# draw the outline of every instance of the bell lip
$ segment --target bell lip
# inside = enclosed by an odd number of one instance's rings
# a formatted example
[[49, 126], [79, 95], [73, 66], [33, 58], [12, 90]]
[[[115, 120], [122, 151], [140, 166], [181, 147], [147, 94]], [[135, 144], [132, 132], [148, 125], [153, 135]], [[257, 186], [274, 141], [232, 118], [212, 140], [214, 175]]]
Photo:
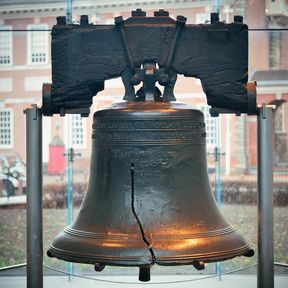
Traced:
[[[151, 255], [146, 245], [138, 239], [139, 243], [135, 246], [128, 245], [125, 249], [125, 245], [130, 239], [133, 243], [136, 239], [126, 234], [124, 238], [122, 233], [113, 236], [105, 237], [99, 233], [93, 233], [76, 229], [68, 226], [55, 238], [48, 251], [48, 256], [57, 258], [71, 262], [92, 264], [99, 263], [114, 266], [137, 266], [158, 264], [163, 266], [188, 265], [195, 263], [195, 261], [214, 262], [227, 260], [239, 256], [252, 256], [251, 249], [242, 236], [235, 231], [233, 226], [229, 225], [227, 227], [213, 231], [202, 233], [189, 234], [191, 240], [197, 235], [197, 239], [202, 238], [216, 239], [211, 242], [224, 241], [222, 246], [217, 245], [212, 249], [203, 249], [203, 246], [196, 249], [192, 247], [180, 251], [177, 247], [177, 242], [182, 240], [183, 237], [173, 237], [172, 248], [166, 245], [166, 241], [160, 237], [156, 242], [154, 238], [152, 248], [155, 258]], [[105, 249], [101, 245], [102, 239], [115, 241], [119, 241], [123, 244], [121, 249], [115, 247], [114, 252]], [[226, 239], [230, 241], [228, 235], [230, 235], [230, 239], [236, 241], [233, 245], [226, 245]], [[133, 251], [141, 242], [144, 246], [139, 250]], [[83, 243], [76, 250], [71, 248], [78, 244]], [[91, 250], [87, 249], [87, 245], [91, 246]], [[164, 250], [170, 251], [166, 255]], [[208, 242], [206, 245], [211, 246]]]
[[[190, 265], [192, 265], [196, 261], [200, 262], [201, 261], [205, 263], [210, 263], [223, 261], [235, 258], [235, 257], [244, 256], [250, 252], [251, 250], [254, 252], [249, 246], [248, 244], [245, 245], [239, 248], [222, 251], [211, 253], [195, 254], [192, 256], [194, 257], [182, 255], [184, 256], [168, 257], [157, 257], [157, 256], [156, 252], [156, 262], [158, 265], [165, 266]], [[252, 256], [247, 256], [250, 257]]]
[[101, 255], [98, 256], [65, 251], [57, 248], [52, 245], [51, 244], [46, 254], [50, 257], [55, 257], [61, 260], [77, 263], [90, 264], [100, 263], [104, 265], [112, 266], [135, 267], [139, 267], [156, 264], [160, 266], [171, 266], [192, 265], [198, 262], [210, 263], [223, 261], [235, 258], [235, 257], [244, 256], [251, 257], [254, 255], [254, 251], [247, 244], [237, 249], [231, 249], [227, 251], [223, 251], [216, 253], [211, 253], [201, 254], [190, 256], [185, 255], [173, 257], [157, 257], [157, 251], [154, 250], [155, 255], [155, 259], [150, 258], [146, 257], [145, 261], [143, 257], [131, 256], [131, 257], [105, 256]]
[[85, 254], [81, 253], [81, 254], [73, 252], [69, 252], [62, 249], [59, 249], [52, 245], [51, 244], [46, 254], [50, 257], [54, 257], [58, 259], [70, 262], [88, 264], [92, 264], [99, 263], [110, 266], [136, 267], [140, 267], [150, 265], [154, 265], [155, 261], [151, 258], [145, 257], [146, 258], [143, 262], [144, 257], [132, 256], [128, 257], [126, 256], [121, 258], [117, 256], [114, 257], [110, 256], [106, 256], [100, 255], [98, 256]]

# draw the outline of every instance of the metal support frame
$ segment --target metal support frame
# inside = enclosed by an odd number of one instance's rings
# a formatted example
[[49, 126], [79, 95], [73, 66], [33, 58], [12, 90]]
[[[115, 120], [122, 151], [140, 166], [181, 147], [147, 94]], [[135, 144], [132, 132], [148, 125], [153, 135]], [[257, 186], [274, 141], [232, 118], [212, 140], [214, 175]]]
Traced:
[[274, 288], [274, 250], [273, 227], [273, 112], [274, 106], [267, 106], [264, 104], [258, 109], [257, 124], [257, 137], [258, 159], [258, 170], [257, 174], [258, 182], [258, 267], [257, 288]]
[[27, 166], [26, 170], [27, 176], [27, 216], [26, 220], [27, 234], [27, 288], [43, 288], [43, 242], [42, 209], [42, 114], [40, 109], [35, 104], [30, 108], [26, 109], [24, 112], [26, 115], [26, 156]]

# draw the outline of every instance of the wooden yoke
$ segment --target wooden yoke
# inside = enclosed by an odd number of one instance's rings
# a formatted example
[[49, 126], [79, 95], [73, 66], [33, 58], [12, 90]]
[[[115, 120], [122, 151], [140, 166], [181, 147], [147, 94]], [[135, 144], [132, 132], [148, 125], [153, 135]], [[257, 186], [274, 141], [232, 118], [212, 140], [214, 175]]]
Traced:
[[[154, 13], [154, 17], [147, 17], [144, 11], [138, 9], [132, 12], [132, 17], [125, 20], [121, 17], [115, 17], [115, 25], [97, 25], [89, 24], [87, 16], [82, 14], [80, 25], [71, 24], [67, 26], [65, 17], [57, 17], [57, 23], [52, 30], [52, 84], [44, 84], [43, 91], [43, 105], [42, 110], [44, 115], [72, 113], [79, 113], [87, 117], [94, 96], [103, 89], [105, 80], [121, 77], [125, 88], [124, 100], [131, 101], [145, 101], [144, 92], [147, 67], [153, 67], [153, 81], [165, 87], [163, 94], [155, 87], [154, 101], [176, 101], [173, 91], [178, 74], [200, 79], [207, 98], [207, 102], [215, 111], [232, 111], [236, 113], [256, 114], [256, 89], [253, 83], [248, 85], [248, 26], [242, 23], [244, 18], [238, 16], [234, 16], [234, 22], [227, 24], [220, 21], [217, 13], [211, 13], [211, 24], [185, 25], [186, 18], [178, 15], [176, 21], [170, 17], [167, 11], [160, 10]], [[139, 91], [135, 92], [134, 87], [142, 82], [143, 86]]]

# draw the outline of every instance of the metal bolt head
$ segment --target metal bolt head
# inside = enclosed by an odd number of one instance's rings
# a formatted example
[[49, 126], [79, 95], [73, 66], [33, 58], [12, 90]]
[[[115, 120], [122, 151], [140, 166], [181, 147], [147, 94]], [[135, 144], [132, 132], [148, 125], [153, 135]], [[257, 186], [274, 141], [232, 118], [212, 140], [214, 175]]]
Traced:
[[243, 16], [239, 15], [235, 15], [234, 18], [234, 22], [241, 23], [243, 23]]
[[119, 17], [115, 17], [114, 20], [115, 25], [117, 25], [118, 26], [123, 24], [124, 22], [124, 20], [122, 16], [117, 16]]
[[88, 15], [81, 15], [80, 20], [80, 25], [89, 25], [89, 22]]
[[201, 270], [205, 269], [205, 265], [204, 261], [195, 261], [193, 264], [193, 265], [197, 270]]
[[139, 281], [143, 282], [147, 282], [150, 281], [150, 268], [149, 266], [145, 266], [143, 267], [139, 267], [139, 278], [138, 276]]
[[64, 16], [59, 16], [56, 18], [57, 24], [58, 25], [66, 25], [66, 17]]
[[215, 13], [211, 13], [210, 16], [210, 20], [211, 24], [213, 24], [217, 22], [219, 22], [219, 14], [214, 12]]
[[157, 17], [164, 17], [162, 16], [167, 17], [169, 16], [169, 12], [164, 10], [165, 9], [159, 9], [159, 10], [154, 12], [154, 16]]
[[137, 8], [139, 9], [137, 9], [133, 11], [132, 10], [131, 16], [134, 17], [145, 17], [146, 16], [146, 12], [141, 9]]
[[100, 272], [104, 270], [105, 266], [104, 264], [100, 263], [95, 263], [94, 266], [94, 268], [96, 272]]
[[140, 75], [139, 74], [135, 74], [131, 79], [131, 83], [134, 85], [139, 85], [140, 84], [142, 80]]
[[178, 15], [176, 18], [177, 23], [180, 24], [185, 25], [187, 18], [181, 15]]

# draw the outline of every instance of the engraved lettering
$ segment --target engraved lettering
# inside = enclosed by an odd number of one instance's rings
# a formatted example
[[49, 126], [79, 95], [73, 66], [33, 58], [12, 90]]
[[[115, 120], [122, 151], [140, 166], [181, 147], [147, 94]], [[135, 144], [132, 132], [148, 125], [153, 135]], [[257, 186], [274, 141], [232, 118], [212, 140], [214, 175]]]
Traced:
[[138, 177], [136, 176], [143, 177], [150, 177], [148, 178], [155, 177], [159, 177], [160, 175], [160, 171], [156, 169], [153, 169], [149, 170], [143, 169], [139, 170], [135, 169], [135, 176]]
[[157, 121], [153, 120], [144, 120], [138, 121], [136, 120], [132, 121], [122, 120], [117, 120], [97, 121], [93, 125], [93, 129], [101, 129], [108, 130], [106, 129], [117, 130], [129, 130], [158, 129], [205, 129], [205, 123], [201, 121], [181, 120], [174, 121], [160, 120]]
[[119, 144], [128, 144], [134, 142], [144, 144], [158, 143], [169, 144], [169, 141], [179, 141], [200, 144], [205, 144], [205, 124], [203, 121], [195, 120], [172, 119], [160, 120], [127, 120], [123, 119], [115, 120], [116, 119], [110, 120], [108, 119], [102, 120], [97, 119], [93, 125], [93, 133], [92, 138], [95, 144], [103, 142], [109, 145], [114, 143]]
[[156, 152], [136, 151], [122, 151], [119, 149], [112, 149], [112, 152], [115, 157], [122, 159], [151, 159], [151, 161], [156, 162], [154, 161], [160, 162], [164, 162], [169, 161], [175, 159], [175, 152], [170, 151], [166, 152]]
[[142, 141], [147, 140], [145, 141], [162, 140], [175, 140], [179, 139], [186, 140], [196, 140], [204, 137], [204, 136], [203, 132], [184, 131], [166, 132], [142, 132], [134, 131], [128, 134], [125, 130], [125, 132], [113, 132], [109, 133], [105, 132], [106, 133], [97, 132], [92, 135], [93, 140], [94, 139], [100, 140], [104, 140], [135, 141]]

